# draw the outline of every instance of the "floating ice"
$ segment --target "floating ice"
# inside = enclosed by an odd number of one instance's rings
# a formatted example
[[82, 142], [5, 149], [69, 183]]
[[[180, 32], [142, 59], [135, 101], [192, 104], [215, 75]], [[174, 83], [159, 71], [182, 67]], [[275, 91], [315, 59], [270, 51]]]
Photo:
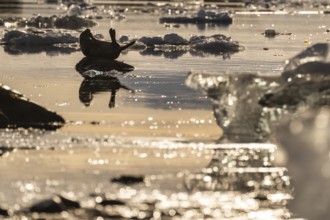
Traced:
[[299, 107], [304, 106], [313, 107], [330, 106], [330, 80], [324, 80], [320, 81], [310, 81], [296, 82], [290, 83], [278, 89], [273, 91], [266, 94], [260, 99], [259, 103], [264, 106], [271, 107], [287, 107], [293, 110]]
[[54, 30], [40, 31], [29, 30], [25, 31], [16, 30], [12, 30], [10, 31], [6, 31], [3, 38], [1, 39], [2, 43], [2, 44], [9, 45], [25, 45], [42, 46], [46, 45], [65, 44], [69, 44], [76, 43], [78, 42], [78, 38], [68, 33]]
[[320, 43], [312, 46], [303, 51], [288, 61], [283, 73], [282, 74], [283, 78], [289, 82], [276, 89], [264, 95], [260, 100], [260, 104], [270, 107], [283, 107], [287, 106], [294, 109], [302, 106], [309, 107], [330, 106], [330, 63], [325, 61], [328, 53], [328, 44]]
[[226, 35], [217, 34], [209, 37], [201, 36], [194, 36], [190, 38], [189, 43], [190, 46], [193, 52], [202, 52], [208, 54], [213, 54], [215, 55], [221, 53], [233, 53], [238, 52], [245, 49], [241, 46], [240, 46], [238, 42], [234, 41], [229, 37], [224, 36]]
[[156, 45], [164, 45], [165, 43], [163, 38], [161, 37], [143, 37], [138, 40], [138, 41], [146, 45], [146, 46], [153, 47]]
[[218, 125], [222, 128], [224, 133], [221, 139], [223, 140], [237, 142], [255, 142], [266, 141], [271, 133], [270, 126], [270, 122], [277, 118], [276, 112], [263, 108], [258, 103], [260, 95], [261, 96], [270, 88], [277, 85], [277, 81], [280, 81], [279, 77], [264, 77], [253, 74], [247, 74], [243, 73], [239, 74], [229, 74], [225, 73], [221, 74], [204, 73], [196, 72], [191, 72], [186, 79], [186, 83], [189, 87], [200, 90], [208, 96], [212, 102], [214, 114]]
[[174, 45], [187, 45], [188, 43], [188, 41], [182, 37], [175, 33], [170, 33], [172, 34], [167, 34], [164, 36], [164, 40], [165, 44]]
[[74, 15], [67, 15], [60, 17], [59, 17], [55, 15], [51, 16], [41, 16], [33, 17], [29, 19], [21, 18], [4, 18], [0, 21], [0, 25], [4, 25], [7, 23], [12, 23], [12, 24], [17, 26], [18, 27], [25, 27], [46, 28], [53, 28], [74, 29], [80, 29], [86, 27], [91, 27], [96, 25], [96, 23], [90, 19], [88, 19]]
[[207, 23], [217, 23], [227, 25], [231, 24], [233, 20], [229, 13], [227, 12], [222, 12], [218, 13], [205, 11], [206, 10], [202, 9], [198, 11], [197, 16], [187, 17], [164, 17], [160, 18], [160, 22], [163, 23], [190, 23], [194, 24]]
[[330, 63], [327, 63], [326, 60], [328, 53], [329, 49], [329, 45], [325, 43], [319, 43], [310, 47], [298, 54], [294, 57], [286, 61], [286, 65], [282, 74], [283, 78], [290, 79], [300, 77], [306, 78], [306, 74], [309, 77], [318, 75], [318, 77], [323, 76], [330, 76]]
[[[163, 37], [158, 36], [156, 37], [143, 37], [137, 40], [137, 44], [143, 44], [148, 48], [141, 53], [143, 55], [158, 55], [164, 53], [165, 57], [167, 52], [171, 54], [170, 58], [174, 58], [178, 57], [183, 54], [189, 52], [192, 56], [219, 55], [228, 55], [244, 50], [244, 48], [237, 41], [233, 41], [231, 38], [224, 35], [219, 34], [210, 36], [193, 36], [188, 40], [178, 35], [179, 34], [171, 33], [173, 34], [168, 34]], [[177, 56], [174, 55], [177, 54]]]
[[[186, 79], [186, 83], [189, 87], [200, 90], [208, 96], [212, 102], [214, 114], [218, 124], [223, 130], [223, 140], [240, 142], [267, 141], [272, 131], [271, 126], [285, 113], [293, 113], [300, 107], [315, 107], [330, 106], [330, 64], [325, 61], [328, 50], [328, 44], [316, 44], [300, 53], [289, 61], [282, 75], [274, 76], [263, 76], [255, 74], [249, 74], [241, 73], [237, 74], [221, 73], [216, 74], [195, 72], [190, 73]], [[291, 80], [287, 81], [289, 72]]]

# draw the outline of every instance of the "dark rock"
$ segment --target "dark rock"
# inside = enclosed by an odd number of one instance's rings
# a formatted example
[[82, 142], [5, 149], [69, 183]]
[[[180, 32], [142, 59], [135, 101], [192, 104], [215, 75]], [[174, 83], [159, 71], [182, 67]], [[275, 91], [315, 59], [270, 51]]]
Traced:
[[0, 207], [0, 216], [7, 217], [9, 217], [9, 213], [8, 210]]
[[277, 33], [276, 32], [274, 29], [266, 29], [264, 33], [265, 37], [272, 38], [276, 36], [277, 35], [279, 34]]
[[145, 182], [144, 181], [144, 177], [142, 176], [128, 176], [122, 175], [124, 176], [121, 176], [117, 178], [113, 178], [111, 181], [111, 182], [116, 183], [118, 183], [126, 185], [131, 185], [141, 183]]
[[49, 111], [42, 107], [30, 101], [21, 94], [17, 92], [12, 90], [6, 86], [0, 85], [0, 128], [13, 127], [20, 127], [27, 128], [31, 127], [36, 128], [51, 130], [56, 129], [62, 126], [65, 122], [63, 118], [57, 114]]
[[57, 195], [53, 197], [54, 198], [44, 200], [36, 203], [29, 208], [29, 211], [33, 212], [42, 213], [57, 213], [68, 210], [76, 209], [80, 208], [80, 204], [77, 202], [66, 198], [60, 195]]
[[58, 213], [64, 211], [63, 207], [61, 206], [60, 201], [53, 199], [48, 199], [39, 202], [31, 206], [29, 209], [31, 212], [44, 213]]
[[7, 147], [0, 147], [0, 157], [7, 153], [8, 152], [10, 152], [14, 150], [14, 148], [9, 147], [11, 148]]
[[103, 200], [99, 203], [97, 203], [103, 206], [112, 206], [116, 205], [121, 206], [126, 205], [126, 203], [122, 201], [118, 200], [107, 199]]
[[58, 195], [59, 199], [60, 197], [61, 203], [66, 209], [77, 209], [81, 207], [79, 202], [71, 200], [60, 195]]

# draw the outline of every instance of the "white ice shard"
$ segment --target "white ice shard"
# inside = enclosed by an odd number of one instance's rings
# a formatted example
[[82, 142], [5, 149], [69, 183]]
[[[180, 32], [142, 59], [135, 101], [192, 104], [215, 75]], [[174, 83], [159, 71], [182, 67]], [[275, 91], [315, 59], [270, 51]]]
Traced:
[[235, 74], [221, 73], [219, 74], [213, 73], [191, 72], [186, 79], [186, 85], [192, 88], [202, 91], [212, 102], [213, 112], [219, 127], [223, 129], [223, 135], [220, 139], [231, 142], [242, 142], [240, 143], [267, 141], [271, 133], [270, 123], [277, 118], [276, 111], [264, 108], [258, 104], [259, 98], [270, 88], [276, 85], [280, 77], [263, 77], [256, 74], [251, 74], [245, 73]]

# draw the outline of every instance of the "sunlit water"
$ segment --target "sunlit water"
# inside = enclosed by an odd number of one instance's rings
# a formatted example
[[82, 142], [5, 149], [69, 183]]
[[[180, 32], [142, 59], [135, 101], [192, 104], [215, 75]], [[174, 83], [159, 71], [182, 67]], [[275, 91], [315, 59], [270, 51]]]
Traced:
[[[228, 26], [204, 25], [198, 26], [193, 24], [167, 27], [159, 22], [160, 12], [138, 13], [129, 12], [123, 20], [105, 18], [95, 21], [99, 24], [91, 29], [94, 34], [102, 34], [107, 41], [109, 27], [117, 29], [117, 39], [120, 35], [141, 36], [162, 36], [168, 33], [177, 33], [182, 36], [224, 34], [239, 42], [245, 49], [230, 56], [193, 56], [188, 52], [177, 58], [164, 55], [146, 55], [136, 50], [130, 50], [120, 56], [119, 60], [135, 67], [134, 71], [118, 75], [119, 82], [136, 93], [120, 88], [116, 94], [114, 107], [109, 108], [111, 88], [86, 87], [83, 77], [75, 70], [75, 66], [84, 56], [79, 50], [68, 54], [53, 52], [10, 54], [0, 50], [1, 64], [0, 82], [19, 91], [32, 100], [62, 115], [67, 121], [66, 125], [55, 133], [32, 130], [3, 130], [0, 135], [0, 167], [1, 173], [0, 190], [0, 208], [8, 209], [10, 214], [17, 216], [28, 216], [32, 218], [63, 219], [115, 219], [290, 219], [297, 217], [288, 207], [289, 201], [297, 211], [302, 209], [297, 204], [306, 203], [306, 197], [300, 201], [294, 200], [293, 183], [285, 165], [289, 158], [283, 149], [267, 143], [231, 144], [215, 144], [223, 132], [218, 126], [213, 114], [211, 101], [202, 93], [186, 86], [185, 81], [189, 71], [236, 74], [243, 73], [259, 73], [266, 76], [281, 74], [285, 60], [293, 56], [313, 43], [329, 41], [328, 14], [299, 14], [293, 10], [283, 14], [234, 13], [234, 23]], [[34, 214], [24, 209], [39, 201], [51, 198], [58, 194], [79, 202], [82, 208], [62, 207], [64, 211], [53, 214]], [[122, 175], [142, 176], [144, 180], [129, 186], [111, 180]], [[63, 14], [63, 7], [48, 5], [35, 10], [43, 15]], [[94, 95], [89, 106], [79, 100], [82, 85]], [[285, 34], [268, 39], [262, 34], [268, 27]], [[34, 10], [30, 8], [18, 11], [25, 16], [33, 16]], [[79, 36], [80, 31], [71, 31], [75, 36]], [[2, 16], [13, 16], [9, 11]], [[296, 123], [303, 124], [303, 120]], [[292, 140], [284, 138], [279, 140]]]

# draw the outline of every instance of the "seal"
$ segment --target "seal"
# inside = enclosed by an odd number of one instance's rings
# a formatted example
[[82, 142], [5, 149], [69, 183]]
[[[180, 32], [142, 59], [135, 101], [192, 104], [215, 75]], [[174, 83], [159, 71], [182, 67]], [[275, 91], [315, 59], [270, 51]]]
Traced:
[[110, 28], [109, 33], [111, 38], [111, 42], [102, 41], [95, 39], [90, 30], [91, 29], [87, 29], [80, 34], [79, 41], [82, 52], [86, 57], [103, 58], [114, 60], [118, 58], [121, 52], [129, 47], [135, 43], [135, 41], [133, 41], [123, 46], [121, 46], [117, 43], [116, 38], [116, 32], [114, 29]]

